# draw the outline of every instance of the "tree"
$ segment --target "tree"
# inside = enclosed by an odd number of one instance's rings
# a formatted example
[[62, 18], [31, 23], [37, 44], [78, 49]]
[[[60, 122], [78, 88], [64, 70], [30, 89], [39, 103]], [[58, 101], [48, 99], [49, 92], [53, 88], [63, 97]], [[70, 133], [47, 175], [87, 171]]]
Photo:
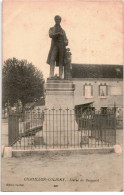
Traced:
[[2, 69], [2, 102], [4, 106], [5, 104], [5, 103], [9, 102], [11, 106], [20, 99], [22, 101], [23, 107], [27, 102], [31, 102], [37, 99], [37, 100], [44, 96], [44, 80], [42, 72], [37, 69], [32, 63], [28, 63], [26, 60], [19, 60], [15, 58], [11, 59], [9, 59], [5, 61]]

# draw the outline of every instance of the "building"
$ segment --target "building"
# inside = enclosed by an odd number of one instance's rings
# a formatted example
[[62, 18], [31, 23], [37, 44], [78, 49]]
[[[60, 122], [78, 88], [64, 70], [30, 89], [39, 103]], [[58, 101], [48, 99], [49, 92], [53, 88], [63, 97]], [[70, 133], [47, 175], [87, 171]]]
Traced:
[[117, 114], [122, 120], [123, 106], [123, 66], [121, 65], [98, 65], [78, 64], [72, 64], [72, 79], [75, 85], [74, 100], [75, 106], [87, 106], [91, 104], [94, 106], [92, 107], [98, 108], [100, 107], [104, 109], [104, 110], [115, 105], [116, 105], [117, 109]]

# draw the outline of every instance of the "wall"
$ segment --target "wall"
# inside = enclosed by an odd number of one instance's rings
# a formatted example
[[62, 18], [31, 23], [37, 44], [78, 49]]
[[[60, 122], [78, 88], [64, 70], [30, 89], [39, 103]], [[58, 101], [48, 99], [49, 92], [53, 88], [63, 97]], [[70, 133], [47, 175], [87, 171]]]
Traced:
[[[84, 79], [73, 79], [73, 83], [75, 84], [74, 101], [75, 105], [83, 104], [87, 103], [94, 102], [94, 107], [104, 107], [113, 106], [115, 102], [116, 104], [116, 106], [122, 108], [123, 104], [123, 95], [122, 97], [123, 91], [123, 80], [121, 79], [113, 78], [115, 79], [107, 78], [101, 78], [103, 79], [95, 78], [91, 79], [91, 78], [86, 79], [82, 78]], [[85, 98], [85, 96], [83, 94], [83, 85], [85, 85], [85, 83], [93, 85], [93, 97], [91, 98]], [[99, 95], [99, 87], [98, 87], [100, 83], [106, 83], [108, 86], [108, 96], [100, 98]], [[121, 87], [122, 91], [121, 95], [111, 95], [111, 86], [120, 87]]]

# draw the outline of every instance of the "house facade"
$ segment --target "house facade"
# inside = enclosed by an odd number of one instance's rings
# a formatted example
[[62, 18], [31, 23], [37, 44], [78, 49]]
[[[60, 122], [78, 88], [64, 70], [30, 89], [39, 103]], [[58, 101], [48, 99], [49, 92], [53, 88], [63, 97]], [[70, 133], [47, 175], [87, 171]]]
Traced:
[[112, 107], [116, 106], [117, 108], [117, 115], [122, 118], [123, 110], [123, 66], [121, 65], [97, 65], [77, 64], [72, 64], [72, 78], [73, 82], [75, 85], [74, 98], [74, 102], [75, 106], [88, 105], [92, 104], [92, 106], [96, 108], [96, 109], [100, 107], [104, 109], [109, 108], [107, 107]]

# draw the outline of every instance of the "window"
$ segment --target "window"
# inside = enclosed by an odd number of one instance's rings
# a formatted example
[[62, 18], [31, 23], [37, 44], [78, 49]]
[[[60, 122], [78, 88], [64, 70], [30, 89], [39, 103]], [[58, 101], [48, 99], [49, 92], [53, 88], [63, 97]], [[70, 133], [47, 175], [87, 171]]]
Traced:
[[122, 91], [121, 87], [119, 87], [111, 86], [111, 95], [122, 95]]
[[105, 84], [100, 84], [99, 87], [99, 96], [102, 97], [106, 97], [108, 94], [108, 86]]
[[85, 98], [92, 98], [93, 94], [93, 85], [89, 84], [85, 84], [84, 87], [84, 94]]

